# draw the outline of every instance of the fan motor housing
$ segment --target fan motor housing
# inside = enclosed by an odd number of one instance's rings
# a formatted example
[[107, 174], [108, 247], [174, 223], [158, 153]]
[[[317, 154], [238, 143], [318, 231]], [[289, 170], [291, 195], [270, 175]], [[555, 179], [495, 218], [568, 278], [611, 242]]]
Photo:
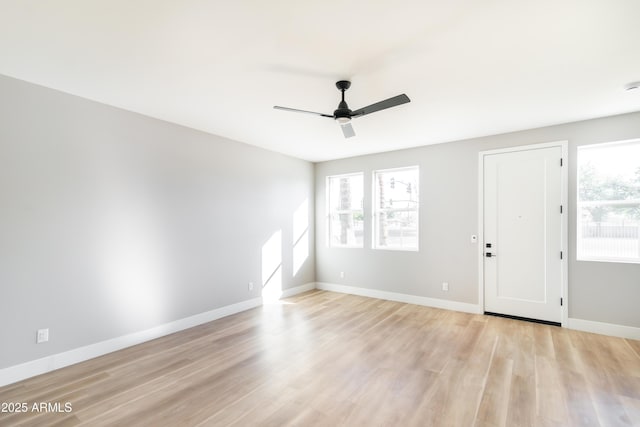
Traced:
[[339, 108], [334, 111], [334, 117], [335, 119], [340, 118], [351, 118], [352, 116], [352, 110], [349, 109], [347, 104], [345, 101], [341, 101], [338, 107]]
[[346, 110], [342, 109], [338, 109], [334, 111], [334, 117], [335, 119], [342, 118], [348, 118], [350, 119], [352, 117], [351, 110], [347, 109]]

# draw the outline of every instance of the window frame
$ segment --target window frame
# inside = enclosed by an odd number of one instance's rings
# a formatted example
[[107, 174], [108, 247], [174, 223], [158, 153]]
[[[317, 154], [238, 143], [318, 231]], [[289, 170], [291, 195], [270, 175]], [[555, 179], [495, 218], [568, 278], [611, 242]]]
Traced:
[[[371, 248], [375, 250], [402, 251], [411, 252], [419, 252], [420, 248], [420, 168], [418, 164], [409, 166], [372, 170], [372, 201]], [[415, 170], [417, 175], [416, 180], [416, 199], [415, 208], [385, 208], [382, 210], [379, 206], [379, 198], [377, 180], [377, 174], [382, 173], [397, 172]], [[387, 212], [415, 212], [416, 216], [416, 243], [415, 247], [397, 247], [379, 246], [378, 239], [378, 216], [382, 211]]]
[[[333, 248], [363, 249], [365, 247], [364, 224], [365, 219], [364, 202], [364, 193], [365, 187], [364, 172], [351, 172], [353, 173], [348, 173], [326, 176], [325, 188], [326, 230], [326, 247]], [[360, 203], [360, 207], [356, 209], [353, 208], [331, 211], [331, 180], [350, 177], [357, 177], [358, 175], [362, 180], [362, 199]], [[363, 229], [362, 244], [332, 244], [332, 214], [344, 214], [346, 213], [351, 214], [360, 213], [363, 218]]]
[[617, 263], [628, 264], [640, 264], [640, 224], [638, 227], [638, 237], [639, 243], [638, 254], [636, 258], [628, 258], [616, 256], [593, 256], [583, 255], [584, 250], [581, 245], [583, 224], [582, 217], [583, 208], [593, 206], [640, 206], [640, 199], [616, 200], [596, 200], [580, 201], [580, 194], [581, 190], [580, 169], [581, 166], [580, 155], [581, 150], [585, 150], [626, 145], [638, 145], [640, 148], [640, 138], [633, 139], [594, 144], [582, 145], [577, 147], [576, 152], [576, 237], [576, 261]]

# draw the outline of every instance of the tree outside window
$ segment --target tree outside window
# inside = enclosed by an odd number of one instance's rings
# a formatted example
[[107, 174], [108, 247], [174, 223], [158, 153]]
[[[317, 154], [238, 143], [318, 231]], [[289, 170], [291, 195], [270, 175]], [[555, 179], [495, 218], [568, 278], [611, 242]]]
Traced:
[[363, 173], [340, 175], [327, 177], [327, 213], [328, 245], [331, 247], [348, 247], [363, 248], [364, 217], [363, 210]]

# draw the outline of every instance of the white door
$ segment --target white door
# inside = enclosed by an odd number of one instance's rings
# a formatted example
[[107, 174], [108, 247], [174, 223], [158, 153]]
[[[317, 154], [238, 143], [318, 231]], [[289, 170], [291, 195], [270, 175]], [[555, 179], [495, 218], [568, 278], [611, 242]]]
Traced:
[[561, 168], [562, 146], [553, 146], [546, 148], [532, 148], [515, 151], [484, 155], [483, 213], [484, 227], [483, 233], [484, 291], [485, 311], [553, 322], [561, 323], [562, 264], [561, 260], [562, 240], [562, 175]]

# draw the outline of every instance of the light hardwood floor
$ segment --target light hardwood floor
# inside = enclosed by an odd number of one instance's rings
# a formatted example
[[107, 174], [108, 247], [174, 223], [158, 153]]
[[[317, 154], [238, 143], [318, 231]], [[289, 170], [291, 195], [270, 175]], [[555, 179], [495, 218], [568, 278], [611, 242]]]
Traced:
[[314, 291], [261, 307], [5, 387], [0, 389], [0, 402], [71, 402], [71, 413], [46, 413], [0, 414], [0, 426], [78, 425], [175, 426], [179, 425], [248, 426], [320, 425], [330, 426], [640, 426], [640, 342], [585, 333], [514, 320], [456, 312], [321, 291]]

